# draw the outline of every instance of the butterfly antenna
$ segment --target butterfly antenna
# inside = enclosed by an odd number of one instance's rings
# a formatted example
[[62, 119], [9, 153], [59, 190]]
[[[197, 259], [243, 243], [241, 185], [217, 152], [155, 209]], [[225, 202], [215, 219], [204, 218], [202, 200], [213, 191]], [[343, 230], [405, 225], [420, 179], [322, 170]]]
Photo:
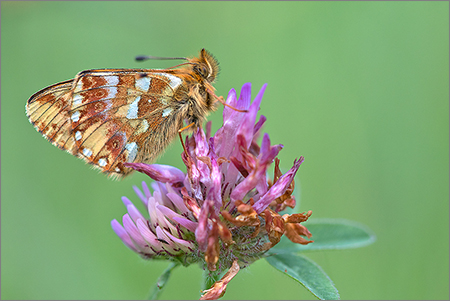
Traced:
[[186, 63], [179, 64], [168, 68], [166, 69], [171, 69], [186, 65], [193, 65], [193, 63], [188, 62]]
[[136, 56], [135, 59], [137, 61], [141, 61], [153, 59], [151, 60], [188, 60], [187, 58], [183, 57], [162, 57], [152, 56], [148, 56], [142, 55], [144, 56]]

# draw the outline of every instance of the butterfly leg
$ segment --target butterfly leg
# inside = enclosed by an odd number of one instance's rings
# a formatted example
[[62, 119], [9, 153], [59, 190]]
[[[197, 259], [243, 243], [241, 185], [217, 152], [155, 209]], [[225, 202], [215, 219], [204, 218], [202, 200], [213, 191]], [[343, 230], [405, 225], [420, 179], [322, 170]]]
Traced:
[[186, 156], [190, 156], [189, 155], [186, 148], [184, 143], [182, 137], [181, 133], [189, 128], [195, 124], [193, 123], [190, 124], [178, 130], [179, 137], [183, 148], [186, 155]]

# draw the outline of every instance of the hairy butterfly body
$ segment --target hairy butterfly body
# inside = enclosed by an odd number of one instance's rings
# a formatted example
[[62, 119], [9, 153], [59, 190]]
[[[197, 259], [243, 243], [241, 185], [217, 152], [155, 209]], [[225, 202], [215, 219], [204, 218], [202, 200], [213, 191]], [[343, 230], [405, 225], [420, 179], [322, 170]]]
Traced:
[[119, 177], [128, 175], [132, 170], [123, 166], [124, 162], [135, 162], [150, 163], [157, 158], [183, 127], [184, 121], [197, 127], [201, 125], [209, 112], [215, 109], [215, 97], [213, 83], [219, 71], [218, 62], [210, 53], [202, 49], [199, 56], [188, 60], [185, 67], [173, 69], [103, 69], [82, 71], [73, 79], [49, 86], [31, 96], [26, 105], [27, 115], [30, 121], [40, 133], [54, 145], [84, 160], [108, 175]]

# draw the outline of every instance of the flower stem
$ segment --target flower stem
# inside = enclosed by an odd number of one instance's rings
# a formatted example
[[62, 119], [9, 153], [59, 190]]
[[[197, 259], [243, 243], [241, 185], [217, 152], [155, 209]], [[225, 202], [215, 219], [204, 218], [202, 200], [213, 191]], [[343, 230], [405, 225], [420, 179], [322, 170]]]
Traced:
[[178, 266], [179, 266], [179, 263], [175, 262], [170, 262], [169, 266], [166, 269], [151, 288], [149, 292], [147, 300], [156, 300], [159, 296], [168, 280], [170, 276], [172, 271]]

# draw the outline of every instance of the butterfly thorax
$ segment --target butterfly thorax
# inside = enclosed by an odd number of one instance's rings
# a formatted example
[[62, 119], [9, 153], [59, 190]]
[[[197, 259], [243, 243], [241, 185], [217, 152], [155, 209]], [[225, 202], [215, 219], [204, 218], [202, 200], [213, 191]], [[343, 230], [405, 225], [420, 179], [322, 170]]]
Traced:
[[189, 60], [190, 65], [184, 71], [184, 76], [183, 80], [185, 89], [179, 89], [175, 98], [179, 99], [181, 103], [185, 104], [181, 109], [181, 115], [185, 121], [189, 124], [193, 123], [195, 127], [201, 126], [210, 112], [216, 110], [216, 102], [214, 93], [215, 89], [212, 85], [216, 78], [219, 71], [218, 61], [208, 52], [204, 49], [201, 50], [199, 58], [195, 57]]

